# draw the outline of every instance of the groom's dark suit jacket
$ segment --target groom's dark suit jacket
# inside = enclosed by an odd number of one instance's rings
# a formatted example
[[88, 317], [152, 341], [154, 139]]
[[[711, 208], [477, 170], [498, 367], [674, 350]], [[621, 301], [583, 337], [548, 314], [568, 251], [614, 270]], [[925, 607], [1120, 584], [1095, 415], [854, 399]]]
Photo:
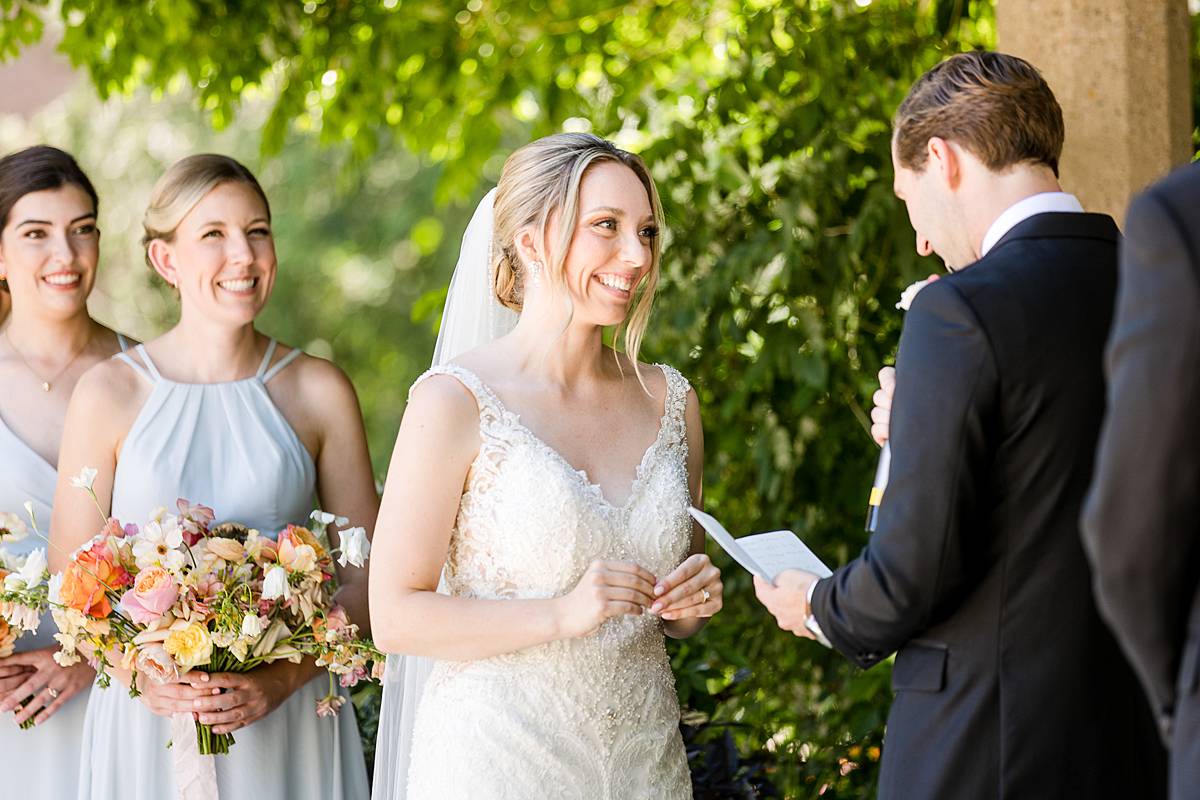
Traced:
[[1017, 224], [978, 263], [923, 288], [906, 316], [897, 361], [897, 382], [890, 425], [893, 461], [876, 531], [859, 557], [816, 586], [813, 614], [833, 646], [865, 669], [897, 652], [892, 678], [895, 696], [887, 724], [880, 776], [880, 799], [960, 798], [967, 800], [1062, 798], [1153, 798], [1165, 795], [1165, 761], [1153, 722], [1132, 672], [1096, 610], [1078, 517], [1089, 484], [1105, 401], [1102, 357], [1113, 311], [1120, 232], [1110, 217], [1090, 214], [1044, 213]]
[[1128, 217], [1116, 320], [1108, 354], [1109, 410], [1097, 459], [1096, 478], [1084, 518], [1085, 540], [1092, 556], [1099, 605], [1137, 669], [1165, 734], [1171, 741], [1172, 797], [1200, 799], [1200, 164], [1193, 164], [1175, 173], [1133, 202]]

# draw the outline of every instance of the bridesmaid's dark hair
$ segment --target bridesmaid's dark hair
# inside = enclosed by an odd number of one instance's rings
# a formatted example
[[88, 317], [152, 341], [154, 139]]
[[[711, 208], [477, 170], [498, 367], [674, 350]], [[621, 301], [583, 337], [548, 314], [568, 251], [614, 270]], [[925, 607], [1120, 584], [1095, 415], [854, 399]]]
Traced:
[[[99, 205], [98, 196], [90, 180], [71, 155], [57, 148], [44, 145], [36, 145], [0, 158], [0, 232], [6, 227], [13, 207], [25, 195], [40, 191], [58, 189], [68, 185], [77, 186], [91, 198], [94, 212], [98, 213]], [[0, 281], [0, 289], [8, 290], [6, 282]]]

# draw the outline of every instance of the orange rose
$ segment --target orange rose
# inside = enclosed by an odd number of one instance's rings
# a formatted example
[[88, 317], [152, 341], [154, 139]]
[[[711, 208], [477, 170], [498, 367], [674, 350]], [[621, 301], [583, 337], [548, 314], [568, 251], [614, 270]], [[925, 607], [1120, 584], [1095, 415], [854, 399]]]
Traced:
[[97, 556], [95, 548], [80, 553], [64, 573], [60, 594], [62, 602], [69, 607], [98, 619], [104, 619], [113, 611], [105, 593], [107, 589], [115, 590], [129, 584], [132, 579], [128, 572], [107, 558]]
[[11, 626], [2, 618], [0, 618], [0, 657], [5, 657], [12, 654], [15, 648], [15, 642], [21, 631]]
[[295, 546], [306, 544], [312, 547], [318, 559], [325, 559], [328, 554], [316, 536], [306, 528], [289, 524], [285, 530], [279, 534], [278, 540], [280, 544], [287, 542]]

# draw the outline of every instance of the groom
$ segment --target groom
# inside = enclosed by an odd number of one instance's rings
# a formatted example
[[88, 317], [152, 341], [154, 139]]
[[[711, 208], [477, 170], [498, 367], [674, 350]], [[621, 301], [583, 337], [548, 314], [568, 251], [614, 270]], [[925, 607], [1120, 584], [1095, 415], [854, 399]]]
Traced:
[[771, 585], [756, 578], [756, 593], [783, 629], [828, 643], [864, 669], [896, 653], [892, 680], [895, 697], [887, 723], [879, 798], [1155, 798], [1163, 795], [1164, 757], [1134, 676], [1096, 611], [1078, 523], [1104, 409], [1103, 350], [1111, 321], [1117, 273], [1118, 228], [1109, 216], [1087, 213], [1057, 182], [1057, 167], [1064, 136], [1061, 108], [1037, 70], [1019, 58], [988, 51], [955, 55], [919, 78], [896, 113], [892, 146], [896, 195], [906, 203], [920, 255], [938, 254], [954, 273], [923, 288], [907, 313], [900, 342], [890, 433], [893, 453], [890, 480], [874, 534], [860, 556], [824, 580], [800, 571], [784, 572]]

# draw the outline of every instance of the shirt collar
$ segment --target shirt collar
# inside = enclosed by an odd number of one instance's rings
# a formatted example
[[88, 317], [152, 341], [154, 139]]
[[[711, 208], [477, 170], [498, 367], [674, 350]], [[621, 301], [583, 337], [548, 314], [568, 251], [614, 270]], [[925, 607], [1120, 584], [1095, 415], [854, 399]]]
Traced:
[[1027, 197], [1015, 203], [1005, 210], [989, 227], [982, 241], [980, 257], [986, 255], [1004, 235], [1021, 222], [1037, 214], [1052, 212], [1083, 213], [1084, 209], [1077, 198], [1071, 194], [1063, 192], [1044, 192]]

